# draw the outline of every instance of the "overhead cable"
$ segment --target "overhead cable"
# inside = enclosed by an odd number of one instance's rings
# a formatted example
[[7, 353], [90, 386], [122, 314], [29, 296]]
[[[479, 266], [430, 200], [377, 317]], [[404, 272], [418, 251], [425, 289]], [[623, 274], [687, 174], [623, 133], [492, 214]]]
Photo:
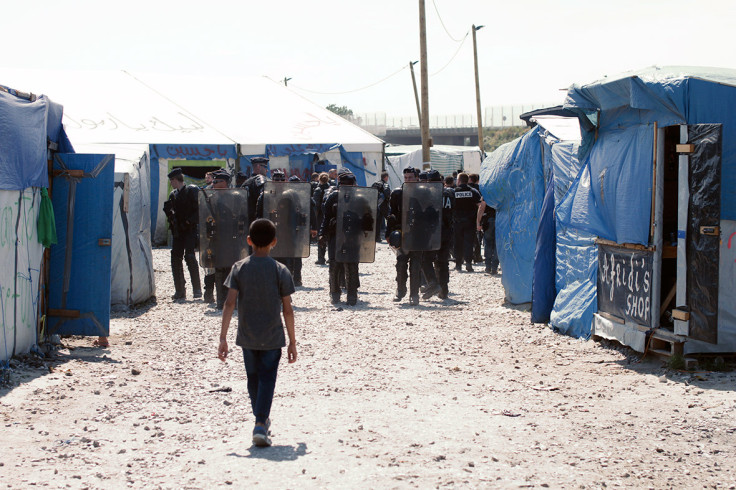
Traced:
[[372, 87], [379, 84], [396, 75], [408, 67], [405, 65], [399, 69], [385, 77], [375, 82], [365, 86], [347, 91], [337, 92], [323, 92], [315, 91], [303, 88], [292, 84], [290, 87], [307, 92], [315, 94], [324, 95], [339, 95], [348, 94], [364, 90]]
[[443, 21], [436, 4], [435, 0], [432, 0], [433, 5], [439, 19], [440, 23], [450, 39], [454, 41], [455, 42], [463, 42], [465, 38], [459, 39], [454, 38], [450, 33], [446, 27]]

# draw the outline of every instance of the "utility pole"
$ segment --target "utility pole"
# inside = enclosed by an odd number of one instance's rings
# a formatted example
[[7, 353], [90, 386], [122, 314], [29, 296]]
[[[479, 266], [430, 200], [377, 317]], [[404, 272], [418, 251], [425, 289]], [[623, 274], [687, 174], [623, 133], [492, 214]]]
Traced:
[[418, 118], [420, 122], [421, 127], [422, 114], [416, 81], [413, 66], [419, 61], [409, 62], [409, 66], [411, 74], [414, 92], [417, 110]]
[[285, 86], [288, 86], [288, 83], [287, 82], [293, 78], [289, 78], [285, 77], [283, 80]]
[[483, 155], [484, 155], [484, 147], [483, 130], [481, 108], [478, 61], [476, 37], [476, 32], [485, 26], [478, 26], [472, 25], [472, 36], [473, 42], [474, 62], [475, 78], [476, 100], [477, 119], [478, 127], [478, 144]]
[[427, 55], [426, 30], [425, 1], [419, 0], [420, 40], [421, 82], [421, 124], [422, 146], [422, 154], [423, 162], [430, 162], [430, 150], [431, 142], [429, 130], [429, 115], [428, 78]]

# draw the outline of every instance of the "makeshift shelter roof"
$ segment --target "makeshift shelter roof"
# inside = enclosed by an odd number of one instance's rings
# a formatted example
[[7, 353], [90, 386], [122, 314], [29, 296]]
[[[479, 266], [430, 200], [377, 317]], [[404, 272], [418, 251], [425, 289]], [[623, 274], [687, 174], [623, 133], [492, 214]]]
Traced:
[[304, 145], [341, 144], [349, 151], [383, 151], [383, 141], [356, 125], [295, 93], [281, 84], [263, 76], [220, 76], [214, 77], [194, 76], [136, 75], [138, 81], [158, 93], [164, 94], [178, 105], [228, 136], [232, 140], [241, 145], [241, 154], [261, 154], [265, 145]]
[[230, 77], [133, 74], [125, 71], [59, 71], [2, 69], [4, 83], [38, 93], [47, 93], [64, 102], [64, 125], [72, 143], [137, 144], [241, 144], [241, 154], [263, 154], [266, 145], [296, 145], [341, 144], [351, 151], [382, 151], [383, 141], [341, 117], [307, 100], [268, 78], [253, 76]]

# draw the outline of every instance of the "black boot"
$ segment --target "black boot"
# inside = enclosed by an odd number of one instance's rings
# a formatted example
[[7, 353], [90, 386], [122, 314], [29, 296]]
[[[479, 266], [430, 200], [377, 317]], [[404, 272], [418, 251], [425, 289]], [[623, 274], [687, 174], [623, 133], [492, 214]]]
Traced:
[[215, 281], [215, 273], [206, 274], [204, 278], [204, 297], [203, 299], [205, 303], [214, 303], [215, 301], [214, 295]]
[[354, 306], [357, 302], [357, 292], [359, 285], [359, 267], [357, 263], [345, 263], [344, 268], [346, 281], [347, 297], [347, 305]]
[[185, 287], [185, 278], [183, 269], [183, 265], [181, 262], [175, 263], [177, 262], [172, 261], [172, 271], [175, 289], [175, 293], [172, 297], [172, 300], [178, 300], [186, 298]]
[[398, 302], [402, 300], [405, 296], [407, 292], [406, 284], [408, 279], [408, 272], [406, 268], [401, 266], [397, 262], [397, 274], [396, 278], [397, 286], [395, 297], [393, 299], [394, 302]]
[[186, 264], [189, 271], [192, 287], [194, 293], [194, 297], [201, 297], [201, 285], [199, 271], [199, 267], [197, 263], [196, 258], [194, 254], [185, 254], [185, 260]]
[[220, 269], [216, 269], [215, 278], [216, 306], [217, 310], [222, 310], [224, 307], [224, 303], [226, 299], [228, 294], [229, 288], [224, 285], [224, 281], [229, 273], [229, 269], [225, 268]]
[[340, 281], [340, 274], [342, 269], [336, 261], [331, 260], [329, 264], [329, 286], [331, 298], [331, 302], [334, 304], [339, 303], [341, 294]]

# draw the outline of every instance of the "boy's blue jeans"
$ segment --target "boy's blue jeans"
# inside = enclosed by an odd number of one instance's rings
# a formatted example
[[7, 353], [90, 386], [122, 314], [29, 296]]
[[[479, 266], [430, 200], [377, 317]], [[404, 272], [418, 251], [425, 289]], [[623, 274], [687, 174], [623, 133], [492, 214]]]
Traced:
[[247, 385], [253, 413], [255, 417], [256, 424], [264, 424], [269, 416], [273, 398], [279, 363], [282, 353], [282, 349], [264, 350], [252, 350], [243, 348], [243, 353], [245, 368], [247, 376]]

